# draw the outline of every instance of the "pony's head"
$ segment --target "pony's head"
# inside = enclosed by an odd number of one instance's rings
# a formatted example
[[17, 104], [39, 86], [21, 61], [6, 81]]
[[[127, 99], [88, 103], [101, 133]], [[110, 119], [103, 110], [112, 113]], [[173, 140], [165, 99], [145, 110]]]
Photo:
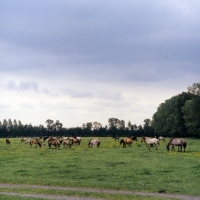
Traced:
[[141, 138], [141, 143], [144, 142], [145, 142], [145, 137], [143, 135]]
[[120, 142], [120, 146], [123, 142], [124, 144], [124, 139], [121, 139]]
[[167, 150], [168, 152], [170, 148], [170, 146], [169, 142], [166, 146]]
[[100, 141], [97, 142], [97, 147], [101, 146], [100, 145]]
[[91, 142], [92, 138], [88, 143], [88, 147], [90, 147]]

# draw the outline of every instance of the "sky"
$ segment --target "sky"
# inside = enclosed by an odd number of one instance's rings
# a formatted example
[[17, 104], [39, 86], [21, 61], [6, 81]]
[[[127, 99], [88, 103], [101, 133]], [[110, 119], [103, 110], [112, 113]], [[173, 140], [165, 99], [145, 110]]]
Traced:
[[200, 81], [200, 1], [196, 0], [191, 1], [185, 0], [156, 0], [152, 1], [146, 0], [135, 1], [125, 0], [112, 0], [108, 1], [96, 0], [28, 0], [0, 0], [0, 7], [0, 102], [0, 121], [11, 119], [21, 120], [22, 124], [42, 125], [46, 126], [46, 119], [58, 120], [66, 127], [81, 127], [83, 123], [99, 121], [103, 126], [108, 125], [108, 118], [117, 118], [131, 124], [143, 125], [146, 118], [151, 120], [159, 105], [174, 96], [187, 91], [187, 87]]

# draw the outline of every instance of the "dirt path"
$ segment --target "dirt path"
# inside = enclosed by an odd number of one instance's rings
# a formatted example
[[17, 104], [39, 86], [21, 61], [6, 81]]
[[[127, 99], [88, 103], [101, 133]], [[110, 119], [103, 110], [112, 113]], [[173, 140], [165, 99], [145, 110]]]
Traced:
[[[78, 188], [64, 187], [50, 186], [30, 185], [9, 184], [4, 184], [0, 183], [0, 188], [21, 188], [48, 189], [64, 190], [69, 191], [89, 192], [98, 193], [120, 194], [138, 195], [149, 196], [158, 196], [168, 198], [173, 198], [185, 200], [200, 200], [200, 196], [192, 196], [175, 194], [159, 193], [139, 192], [126, 191], [110, 190], [106, 190], [87, 188]], [[65, 196], [50, 195], [40, 194], [23, 194], [11, 192], [0, 192], [0, 194], [17, 196], [26, 197], [32, 197], [48, 199], [61, 200], [98, 200], [94, 198], [93, 198]]]

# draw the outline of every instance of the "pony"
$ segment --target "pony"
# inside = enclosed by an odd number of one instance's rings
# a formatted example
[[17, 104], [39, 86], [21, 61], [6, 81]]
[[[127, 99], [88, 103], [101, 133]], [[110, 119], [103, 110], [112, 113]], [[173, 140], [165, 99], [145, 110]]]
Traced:
[[159, 136], [158, 139], [160, 141], [164, 141], [165, 143], [165, 140], [163, 136]]
[[150, 150], [150, 148], [153, 144], [154, 146], [155, 144], [156, 150], [158, 150], [158, 146], [159, 142], [157, 138], [153, 138], [145, 137], [143, 136], [141, 139], [141, 143], [144, 142], [145, 142], [147, 147], [148, 147], [148, 150]]
[[[184, 149], [184, 153], [187, 145], [187, 141], [181, 138], [171, 138], [167, 145], [166, 146], [168, 152], [170, 149], [170, 144], [172, 146], [171, 151], [175, 151], [175, 146], [178, 146], [178, 152], [181, 152], [183, 147]], [[180, 150], [179, 148], [180, 146]]]
[[116, 140], [114, 141], [119, 140], [119, 136], [115, 136], [111, 138], [115, 139]]
[[72, 146], [75, 142], [77, 145], [80, 145], [80, 141], [81, 142], [78, 138], [74, 137], [70, 137], [69, 139], [71, 143]]
[[81, 137], [80, 136], [78, 136], [74, 138], [78, 139], [81, 143]]
[[126, 148], [126, 145], [130, 145], [128, 146], [132, 147], [132, 144], [135, 139], [137, 142], [137, 137], [136, 139], [133, 135], [132, 137], [128, 137], [120, 140], [120, 145], [123, 144], [123, 148]]
[[43, 136], [43, 142], [44, 142], [50, 137], [47, 136]]
[[30, 141], [32, 140], [28, 139], [25, 141], [25, 144], [30, 144]]
[[152, 141], [155, 141], [155, 143], [151, 143], [150, 145], [152, 148], [155, 144], [156, 143], [159, 145], [160, 145], [159, 141], [156, 137], [152, 138], [143, 136], [141, 138], [141, 143], [144, 142], [145, 142], [146, 146], [148, 146], [147, 142], [146, 142], [145, 138], [148, 139], [152, 139]]
[[57, 147], [60, 148], [60, 144], [63, 142], [53, 137], [50, 137], [48, 140], [48, 145], [50, 149], [51, 145], [55, 145], [54, 146], [56, 149]]
[[98, 139], [91, 139], [88, 144], [88, 147], [91, 147], [89, 148], [97, 146], [98, 148], [100, 145], [100, 140]]
[[9, 138], [6, 138], [6, 144], [9, 144], [10, 146], [10, 142]]
[[25, 142], [28, 138], [26, 137], [24, 138], [23, 139], [22, 137], [21, 142]]
[[69, 139], [65, 139], [62, 141], [63, 147], [67, 147], [66, 146], [70, 148], [71, 148], [71, 144]]
[[41, 144], [38, 139], [33, 139], [31, 140], [30, 141], [30, 146], [32, 147], [33, 144], [37, 145], [35, 147], [36, 149], [38, 144], [41, 149], [42, 144], [41, 146]]
[[[130, 137], [134, 142], [134, 139], [137, 143], [137, 137], [135, 136], [130, 136]], [[129, 137], [128, 136], [128, 138], [129, 138]]]

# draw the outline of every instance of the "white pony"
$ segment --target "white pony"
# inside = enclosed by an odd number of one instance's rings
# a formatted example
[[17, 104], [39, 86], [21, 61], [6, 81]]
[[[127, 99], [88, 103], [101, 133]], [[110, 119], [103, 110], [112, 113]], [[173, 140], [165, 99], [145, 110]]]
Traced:
[[76, 137], [80, 142], [81, 142], [81, 137]]
[[158, 145], [160, 145], [159, 140], [156, 138], [152, 138], [144, 137], [144, 135], [141, 139], [141, 143], [144, 142], [146, 143], [146, 145], [150, 151], [150, 149], [151, 145], [155, 145], [157, 151], [158, 149]]
[[100, 145], [100, 140], [98, 139], [91, 139], [88, 144], [88, 147], [91, 147], [89, 148], [97, 146], [98, 148]]
[[160, 142], [161, 140], [165, 142], [165, 140], [163, 136], [159, 136], [158, 139]]

